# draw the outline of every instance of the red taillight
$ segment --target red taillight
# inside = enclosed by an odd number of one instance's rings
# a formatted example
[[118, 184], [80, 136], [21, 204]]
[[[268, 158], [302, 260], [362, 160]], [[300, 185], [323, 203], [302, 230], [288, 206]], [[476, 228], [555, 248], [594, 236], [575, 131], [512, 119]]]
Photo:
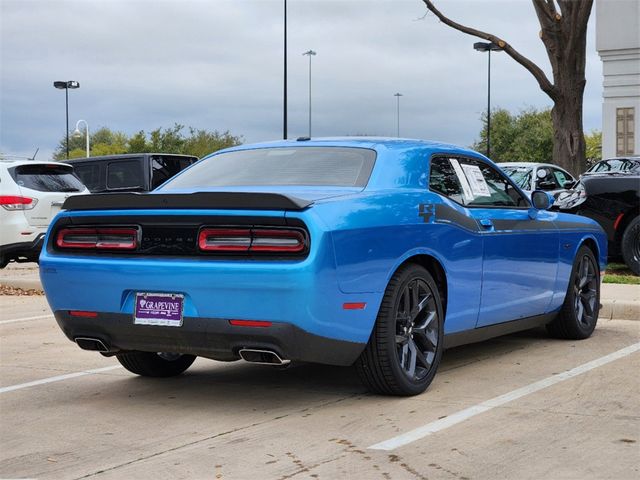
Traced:
[[301, 231], [292, 229], [238, 228], [205, 228], [200, 231], [198, 242], [199, 248], [203, 251], [234, 252], [288, 253], [299, 253], [305, 250], [306, 244], [305, 236]]
[[272, 322], [268, 321], [244, 320], [229, 320], [229, 323], [234, 326], [257, 327], [270, 327], [272, 324]]
[[365, 309], [367, 303], [363, 302], [351, 302], [349, 303], [343, 303], [343, 309], [348, 310], [360, 310]]
[[135, 228], [64, 228], [59, 231], [56, 238], [56, 244], [58, 248], [81, 249], [132, 250], [136, 248], [138, 243], [138, 230]]
[[613, 226], [614, 230], [617, 230], [620, 223], [624, 215], [624, 213], [620, 213], [616, 219]]
[[200, 250], [205, 251], [247, 252], [251, 245], [251, 229], [204, 229], [200, 231], [198, 242]]
[[29, 197], [6, 195], [0, 195], [0, 205], [6, 210], [12, 211], [17, 210], [28, 210], [33, 209], [37, 202], [38, 201], [34, 199]]

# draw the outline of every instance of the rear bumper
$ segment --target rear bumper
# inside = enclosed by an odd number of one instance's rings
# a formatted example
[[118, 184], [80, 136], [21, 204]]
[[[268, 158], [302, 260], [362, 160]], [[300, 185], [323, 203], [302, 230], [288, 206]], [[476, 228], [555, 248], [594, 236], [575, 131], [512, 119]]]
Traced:
[[0, 246], [0, 257], [1, 257], [7, 260], [26, 261], [37, 261], [44, 244], [45, 233], [39, 233], [32, 241], [9, 244]]
[[69, 315], [68, 311], [58, 311], [54, 313], [57, 322], [67, 337], [73, 341], [78, 337], [98, 338], [111, 352], [128, 351], [170, 352], [196, 355], [226, 361], [239, 359], [238, 351], [242, 348], [252, 348], [275, 351], [282, 359], [346, 366], [351, 365], [365, 347], [364, 343], [337, 340], [309, 333], [293, 325], [284, 323], [274, 323], [268, 327], [256, 327], [234, 326], [224, 319], [193, 317], [184, 317], [182, 327], [168, 327], [141, 325], [134, 325], [132, 315], [117, 313], [100, 313], [94, 318], [77, 317]]

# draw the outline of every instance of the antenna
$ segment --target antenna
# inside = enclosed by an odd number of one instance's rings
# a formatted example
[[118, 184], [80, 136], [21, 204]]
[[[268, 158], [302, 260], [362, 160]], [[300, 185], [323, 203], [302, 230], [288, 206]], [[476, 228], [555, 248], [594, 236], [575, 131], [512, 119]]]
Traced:
[[35, 158], [37, 154], [39, 151], [39, 147], [38, 147], [35, 152], [33, 156], [32, 155], [31, 160], [35, 160]]

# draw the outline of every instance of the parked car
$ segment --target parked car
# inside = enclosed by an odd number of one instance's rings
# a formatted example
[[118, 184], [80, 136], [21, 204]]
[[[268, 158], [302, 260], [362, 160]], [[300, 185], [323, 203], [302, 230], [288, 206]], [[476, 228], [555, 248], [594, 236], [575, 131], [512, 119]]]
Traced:
[[592, 219], [548, 211], [551, 195], [536, 190], [529, 199], [495, 164], [476, 152], [440, 143], [414, 140], [349, 138], [286, 141], [235, 147], [212, 154], [149, 194], [90, 195], [81, 202], [71, 198], [49, 232], [41, 259], [41, 281], [56, 319], [66, 336], [81, 348], [115, 356], [126, 369], [141, 376], [174, 376], [186, 370], [198, 356], [225, 361], [243, 359], [249, 362], [281, 365], [293, 361], [355, 366], [368, 388], [382, 394], [415, 395], [425, 390], [435, 375], [444, 348], [546, 324], [551, 335], [578, 340], [590, 336], [597, 323], [601, 274], [606, 262], [606, 236]]
[[198, 157], [185, 155], [154, 153], [142, 153], [138, 154], [129, 154], [89, 157], [67, 160], [74, 167], [77, 175], [89, 189], [92, 193], [113, 192], [144, 192], [152, 190], [197, 161]]
[[0, 268], [4, 268], [10, 261], [23, 262], [38, 261], [46, 230], [54, 216], [59, 212], [65, 199], [71, 196], [90, 193], [79, 179], [74, 175], [72, 167], [68, 164], [28, 160], [0, 159], [0, 212]]
[[607, 233], [609, 257], [615, 260], [621, 258], [636, 275], [640, 275], [640, 161], [636, 159], [616, 159], [602, 160], [593, 166], [587, 173], [583, 174], [576, 188], [559, 198], [560, 209], [565, 212], [573, 213], [595, 219]]
[[529, 195], [536, 190], [543, 190], [548, 192], [556, 198], [562, 193], [573, 187], [576, 183], [576, 179], [567, 171], [555, 165], [543, 163], [521, 162], [505, 162], [498, 164], [507, 175], [509, 175], [518, 186]]
[[588, 169], [582, 176], [605, 173], [622, 172], [622, 173], [629, 172], [640, 172], [640, 156], [634, 156], [630, 157], [620, 157], [602, 160], [598, 162]]

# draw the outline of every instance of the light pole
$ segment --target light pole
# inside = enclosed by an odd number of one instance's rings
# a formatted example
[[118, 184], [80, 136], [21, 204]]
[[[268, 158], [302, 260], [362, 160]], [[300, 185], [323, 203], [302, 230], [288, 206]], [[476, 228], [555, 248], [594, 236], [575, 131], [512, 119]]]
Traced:
[[69, 134], [68, 111], [68, 89], [76, 89], [80, 87], [79, 82], [75, 81], [54, 81], [53, 86], [58, 89], [65, 89], [66, 119], [66, 158], [69, 159]]
[[490, 157], [490, 135], [491, 121], [490, 98], [490, 91], [491, 69], [491, 51], [501, 51], [502, 49], [500, 46], [492, 42], [475, 42], [474, 45], [474, 49], [481, 52], [488, 52], [488, 79], [487, 102], [487, 157]]
[[397, 99], [397, 136], [399, 139], [400, 135], [400, 97], [404, 95], [400, 93], [395, 93], [394, 95]]
[[284, 73], [284, 79], [283, 110], [283, 139], [287, 139], [287, 73], [287, 0], [284, 0]]
[[80, 119], [76, 124], [76, 127], [73, 134], [76, 138], [83, 136], [79, 129], [79, 126], [81, 122], [83, 122], [85, 126], [86, 146], [86, 158], [90, 157], [90, 145], [89, 128], [88, 123], [84, 120]]
[[308, 112], [309, 116], [308, 121], [308, 137], [311, 138], [312, 132], [312, 107], [311, 84], [311, 58], [316, 55], [316, 52], [311, 49], [303, 53], [303, 57], [305, 55], [309, 57], [309, 107]]

